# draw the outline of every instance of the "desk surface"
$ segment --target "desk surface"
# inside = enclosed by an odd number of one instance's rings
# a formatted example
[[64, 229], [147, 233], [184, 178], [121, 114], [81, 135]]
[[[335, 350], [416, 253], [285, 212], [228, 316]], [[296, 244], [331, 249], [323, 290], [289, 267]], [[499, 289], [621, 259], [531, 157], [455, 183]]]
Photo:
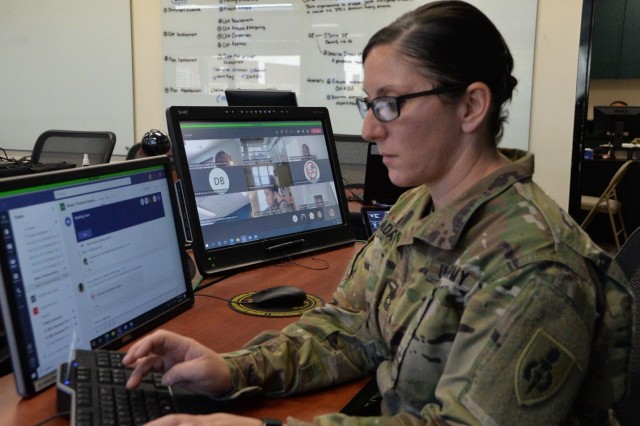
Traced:
[[[361, 244], [357, 244], [330, 251], [318, 253], [312, 256], [295, 259], [295, 264], [281, 263], [241, 272], [197, 292], [194, 307], [161, 326], [166, 329], [192, 337], [219, 352], [235, 350], [260, 331], [268, 329], [280, 329], [297, 318], [267, 318], [248, 316], [231, 310], [224, 301], [204, 296], [212, 295], [228, 299], [238, 294], [277, 285], [296, 285], [326, 301], [330, 300], [332, 294], [348, 263]], [[241, 404], [242, 408], [234, 409], [234, 413], [254, 417], [275, 417], [284, 419], [288, 414], [309, 421], [316, 415], [338, 411], [360, 390], [368, 379], [364, 379], [309, 394], [279, 399], [269, 398], [256, 398]], [[30, 399], [21, 399], [16, 392], [13, 374], [0, 378], [0, 425], [21, 425], [38, 423], [56, 414], [56, 393], [53, 387]], [[66, 420], [58, 418], [46, 425], [69, 424]], [[328, 270], [311, 270], [304, 267], [321, 268], [328, 264]]]

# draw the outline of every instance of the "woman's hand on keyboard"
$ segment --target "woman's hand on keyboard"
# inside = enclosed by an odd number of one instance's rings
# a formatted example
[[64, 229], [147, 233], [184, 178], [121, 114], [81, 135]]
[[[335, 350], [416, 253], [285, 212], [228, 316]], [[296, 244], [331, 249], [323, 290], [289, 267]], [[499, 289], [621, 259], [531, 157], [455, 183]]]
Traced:
[[221, 395], [230, 391], [232, 386], [231, 373], [226, 363], [219, 354], [194, 340], [165, 330], [158, 330], [131, 346], [123, 360], [126, 366], [134, 369], [127, 383], [129, 389], [137, 387], [145, 375], [151, 372], [158, 372], [163, 373], [162, 384], [167, 386], [178, 385], [194, 392], [212, 395]]

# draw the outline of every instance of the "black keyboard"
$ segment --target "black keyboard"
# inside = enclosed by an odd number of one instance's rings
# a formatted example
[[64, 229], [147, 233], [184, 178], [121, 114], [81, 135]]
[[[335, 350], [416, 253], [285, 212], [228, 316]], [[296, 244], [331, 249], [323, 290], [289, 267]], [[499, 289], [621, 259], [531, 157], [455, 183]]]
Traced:
[[57, 370], [57, 408], [60, 413], [68, 412], [72, 425], [82, 426], [87, 425], [138, 425], [170, 413], [208, 414], [220, 411], [227, 411], [234, 406], [230, 401], [216, 401], [204, 395], [199, 395], [176, 386], [166, 387], [161, 384], [161, 374], [151, 373], [144, 378], [140, 386], [133, 390], [128, 390], [125, 385], [132, 371], [121, 363], [125, 353], [121, 352], [101, 350], [85, 350], [75, 349], [70, 365], [64, 362]]
[[126, 389], [125, 384], [132, 371], [121, 364], [124, 353], [120, 352], [98, 350], [94, 351], [84, 350], [75, 350], [75, 356], [69, 371], [67, 363], [61, 365], [58, 370], [57, 384], [59, 412], [70, 412], [71, 425], [137, 425], [177, 411], [171, 389], [160, 384], [161, 374], [152, 373], [145, 377], [141, 385], [133, 390]]
[[0, 164], [0, 178], [7, 177], [12, 177], [44, 172], [69, 169], [75, 167], [75, 165], [67, 162], [45, 163], [40, 163], [34, 164], [30, 162], [8, 161], [2, 161]]
[[74, 168], [76, 167], [75, 164], [64, 162], [58, 162], [54, 163], [39, 163], [30, 165], [31, 173], [39, 173], [51, 171], [64, 170]]
[[24, 175], [32, 173], [30, 164], [21, 163], [17, 162], [0, 162], [0, 177], [10, 177]]

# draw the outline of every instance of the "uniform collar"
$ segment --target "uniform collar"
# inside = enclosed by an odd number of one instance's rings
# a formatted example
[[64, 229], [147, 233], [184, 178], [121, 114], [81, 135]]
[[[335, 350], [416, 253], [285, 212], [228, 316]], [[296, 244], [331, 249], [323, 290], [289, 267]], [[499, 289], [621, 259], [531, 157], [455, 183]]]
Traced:
[[[404, 233], [399, 242], [401, 244], [411, 244], [414, 238], [420, 239], [429, 244], [444, 250], [449, 250], [455, 248], [468, 222], [477, 209], [509, 188], [516, 182], [524, 180], [530, 180], [534, 170], [534, 161], [533, 154], [528, 154], [524, 151], [513, 149], [500, 149], [500, 152], [513, 162], [503, 167], [479, 181], [466, 191], [451, 204], [438, 209], [426, 217], [415, 222], [414, 228]], [[425, 207], [431, 202], [431, 197], [426, 187], [422, 186], [415, 191], [422, 191], [422, 204], [419, 211], [424, 211]]]

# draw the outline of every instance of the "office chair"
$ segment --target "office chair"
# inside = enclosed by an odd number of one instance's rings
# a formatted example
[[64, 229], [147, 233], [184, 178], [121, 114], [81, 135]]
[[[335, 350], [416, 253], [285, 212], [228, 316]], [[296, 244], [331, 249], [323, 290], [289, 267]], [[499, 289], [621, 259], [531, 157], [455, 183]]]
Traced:
[[141, 158], [143, 155], [141, 151], [141, 143], [135, 143], [135, 144], [131, 146], [128, 150], [126, 155], [125, 160], [129, 160], [139, 158]]
[[622, 203], [618, 200], [616, 188], [635, 161], [629, 160], [623, 164], [613, 176], [603, 193], [599, 197], [584, 195], [581, 196], [581, 209], [589, 212], [581, 224], [581, 228], [586, 230], [596, 213], [603, 213], [608, 214], [617, 249], [621, 248], [620, 239], [622, 235], [626, 241], [628, 235], [624, 223], [622, 213]]
[[47, 130], [38, 137], [32, 152], [32, 161], [35, 163], [50, 163], [65, 162], [74, 164], [78, 167], [82, 166], [84, 154], [88, 154], [89, 161], [91, 165], [100, 164], [109, 162], [116, 142], [116, 134], [106, 131], [81, 131], [59, 130]]
[[637, 228], [629, 237], [620, 249], [615, 256], [617, 262], [630, 281], [630, 288], [634, 299], [633, 316], [634, 323], [631, 346], [630, 365], [629, 371], [630, 375], [628, 397], [615, 407], [614, 411], [621, 426], [640, 424], [640, 327], [637, 325], [640, 320], [640, 228]]

